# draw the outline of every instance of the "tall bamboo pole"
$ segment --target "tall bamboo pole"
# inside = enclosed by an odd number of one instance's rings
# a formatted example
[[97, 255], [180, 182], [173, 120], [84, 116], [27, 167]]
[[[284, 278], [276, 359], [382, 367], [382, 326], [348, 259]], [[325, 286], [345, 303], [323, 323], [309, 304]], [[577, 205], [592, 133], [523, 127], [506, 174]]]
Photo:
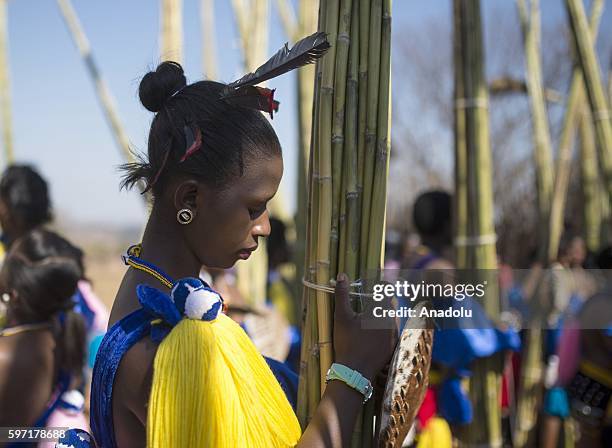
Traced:
[[[298, 126], [297, 141], [299, 150], [298, 154], [296, 210], [295, 221], [295, 231], [296, 237], [293, 247], [293, 262], [296, 267], [296, 277], [294, 287], [294, 295], [299, 296], [301, 292], [301, 280], [304, 271], [305, 251], [306, 246], [304, 236], [306, 232], [307, 176], [307, 171], [310, 148], [310, 137], [312, 124], [314, 81], [315, 66], [310, 65], [302, 68], [297, 72], [297, 100]], [[299, 40], [302, 36], [309, 35], [315, 32], [317, 28], [318, 6], [318, 0], [300, 0], [297, 16], [289, 0], [276, 0], [277, 10], [286, 36], [293, 41]]]
[[607, 88], [608, 100], [608, 104], [612, 104], [612, 61], [610, 62], [611, 66], [608, 70], [608, 79]]
[[[330, 252], [331, 226], [333, 193], [332, 188], [332, 154], [331, 143], [332, 131], [331, 127], [333, 102], [334, 72], [336, 54], [339, 6], [338, 0], [327, 0], [325, 4], [326, 26], [325, 30], [328, 34], [328, 38], [332, 46], [322, 61], [322, 77], [320, 87], [319, 100], [320, 106], [317, 141], [318, 156], [318, 179], [319, 199], [316, 271], [316, 280], [318, 285], [328, 285], [331, 279], [330, 266], [331, 259]], [[326, 293], [318, 290], [316, 296], [318, 318], [321, 384], [324, 384], [325, 376], [333, 360], [332, 335], [332, 312]]]
[[[298, 392], [298, 417], [303, 429], [313, 416], [321, 396], [319, 347], [318, 342], [318, 321], [315, 289], [307, 287], [302, 287], [302, 307], [304, 318], [302, 329], [302, 341], [306, 348], [301, 351], [300, 374]], [[314, 243], [318, 234], [319, 183], [317, 182], [318, 176], [318, 152], [314, 148], [318, 133], [320, 105], [320, 88], [322, 77], [323, 61], [318, 59], [315, 66], [315, 79], [313, 92], [312, 121], [307, 175], [308, 179], [308, 199], [306, 211], [306, 239], [304, 267], [304, 279], [311, 283], [316, 283], [316, 253], [317, 247]], [[325, 19], [325, 6], [321, 4], [318, 14], [318, 29], [326, 30]]]
[[59, 8], [68, 29], [78, 50], [81, 55], [90, 76], [94, 84], [98, 98], [110, 126], [114, 138], [125, 159], [130, 162], [135, 161], [129, 147], [129, 140], [117, 113], [114, 101], [110, 92], [94, 60], [90, 45], [80, 23], [77, 15], [70, 1], [71, 0], [57, 0]]
[[565, 0], [579, 62], [583, 72], [588, 100], [590, 105], [595, 127], [597, 145], [599, 153], [599, 159], [602, 170], [608, 196], [608, 201], [612, 201], [612, 126], [608, 101], [605, 95], [596, 54], [594, 48], [594, 41], [589, 29], [582, 0]]
[[[578, 122], [583, 126], [584, 117], [580, 116], [580, 111], [583, 107], [584, 99], [584, 81], [581, 69], [577, 65], [573, 71], [572, 79], [570, 87], [559, 145], [552, 200], [550, 211], [548, 249], [548, 261], [551, 262], [557, 259], [558, 248], [563, 226], [563, 220], [572, 156], [572, 148], [575, 138], [575, 132]], [[594, 0], [592, 4], [590, 23], [590, 31], [595, 40], [598, 31], [599, 22], [603, 8], [603, 0]]]
[[289, 39], [294, 40], [298, 40], [301, 33], [299, 32], [300, 24], [298, 24], [298, 19], [296, 15], [292, 5], [289, 0], [276, 0], [277, 9], [285, 34]]
[[380, 241], [384, 241], [385, 229], [387, 187], [387, 175], [389, 167], [391, 140], [390, 127], [391, 114], [391, 0], [383, 0], [381, 15], [379, 79], [377, 113], [375, 163], [372, 184], [372, 192], [369, 222], [369, 230], [370, 236], [368, 240], [366, 263], [367, 273], [375, 271], [379, 277], [383, 263], [384, 251]]
[[330, 272], [337, 272], [338, 264], [338, 253], [339, 233], [341, 203], [346, 199], [341, 197], [343, 173], [343, 161], [345, 110], [350, 34], [352, 0], [341, 0], [340, 4], [334, 75], [334, 89], [331, 144], [332, 144], [332, 209], [330, 239]]
[[[468, 196], [467, 191], [468, 187], [466, 125], [466, 108], [462, 107], [465, 98], [464, 83], [461, 22], [462, 16], [459, 1], [453, 1], [453, 51], [454, 73], [454, 134], [455, 166], [454, 227], [455, 242], [466, 241], [468, 236]], [[467, 246], [463, 244], [455, 244], [455, 262], [458, 269], [466, 269], [468, 265]]]
[[359, 34], [359, 18], [360, 6], [359, 1], [354, 1], [352, 10], [351, 31], [352, 38], [350, 44], [350, 51], [346, 91], [346, 104], [344, 130], [345, 138], [344, 142], [343, 189], [342, 195], [345, 203], [344, 216], [339, 218], [343, 226], [340, 234], [341, 242], [339, 249], [343, 251], [342, 261], [338, 267], [338, 272], [345, 272], [350, 279], [358, 278], [358, 264], [360, 231], [359, 233], [360, 193], [358, 186], [358, 163], [357, 158], [358, 154], [357, 147], [358, 133], [359, 57], [360, 43], [359, 39], [354, 37]]
[[[309, 161], [310, 141], [312, 127], [315, 66], [307, 66], [297, 71], [298, 115], [299, 124], [298, 133], [298, 144], [299, 150], [298, 159], [296, 227], [295, 255], [294, 259], [298, 280], [303, 276], [305, 255], [305, 240], [301, 237], [306, 231], [306, 209], [305, 205], [307, 196], [307, 170]], [[319, 0], [300, 0], [299, 5], [298, 31], [300, 36], [313, 34], [317, 28], [318, 6]], [[296, 297], [301, 289], [301, 285], [297, 285]]]
[[250, 8], [247, 4], [247, 0], [231, 0], [232, 7], [236, 21], [242, 53], [243, 67], [248, 70], [249, 65], [249, 61], [247, 60], [248, 54], [249, 37], [252, 30], [248, 20], [248, 13]]
[[201, 0], [201, 6], [200, 10], [201, 14], [202, 40], [202, 55], [203, 71], [205, 78], [215, 80], [218, 78], [217, 67], [216, 42], [215, 21], [215, 15], [214, 0]]
[[265, 61], [268, 45], [268, 35], [269, 31], [268, 26], [270, 5], [269, 0], [232, 0], [232, 7], [237, 22], [243, 59], [243, 66], [246, 72], [254, 70], [257, 66]]
[[[305, 317], [302, 334], [303, 345], [305, 349], [301, 353], [299, 392], [303, 391], [302, 395], [298, 395], [298, 415], [303, 428], [308, 424], [314, 413], [321, 396], [319, 345], [316, 291], [312, 288], [305, 287], [303, 291], [303, 308]], [[316, 65], [316, 69], [311, 140], [312, 153], [309, 159], [309, 169], [308, 173], [309, 181], [307, 216], [306, 251], [304, 278], [311, 283], [315, 283], [317, 271], [316, 265], [317, 255], [317, 247], [315, 243], [318, 233], [319, 184], [318, 180], [319, 174], [318, 151], [314, 150], [319, 128], [320, 96], [320, 88], [322, 77], [322, 61], [318, 60]], [[321, 6], [319, 14], [319, 29], [325, 29], [325, 9]]]
[[182, 0], [161, 0], [160, 15], [160, 54], [162, 60], [172, 60], [181, 63], [182, 59]]
[[585, 239], [588, 250], [593, 253], [600, 249], [601, 245], [601, 221], [602, 217], [601, 202], [600, 180], [598, 171], [594, 132], [592, 119], [589, 109], [584, 107], [580, 119], [579, 129], [580, 141], [580, 158], [581, 174], [584, 202]]
[[[537, 201], [539, 252], [539, 258], [546, 262], [548, 257], [549, 242], [550, 207], [553, 184], [553, 173], [552, 148], [546, 108], [543, 92], [541, 61], [539, 0], [531, 0], [529, 12], [525, 0], [516, 0], [519, 14], [525, 50], [527, 85], [530, 101], [532, 120]], [[526, 443], [535, 422], [536, 412], [536, 399], [542, 372], [541, 351], [542, 334], [540, 329], [534, 328], [527, 331], [523, 353], [524, 361], [521, 368], [517, 409], [517, 421], [515, 435], [515, 444], [520, 447]]]
[[529, 11], [525, 0], [517, 0], [525, 51], [527, 88], [529, 96], [532, 119], [535, 171], [538, 211], [538, 230], [539, 238], [542, 243], [540, 247], [540, 258], [545, 258], [547, 245], [546, 238], [548, 231], [553, 184], [553, 166], [552, 147], [542, 79], [540, 39], [540, 23], [539, 0], [531, 0]]
[[[368, 46], [376, 51], [368, 51], [368, 69], [366, 117], [365, 138], [365, 150], [363, 163], [362, 192], [362, 208], [361, 249], [367, 251], [370, 228], [370, 214], [372, 203], [372, 186], [374, 174], [376, 151], [376, 144], [378, 109], [378, 103], [380, 68], [380, 52], [382, 17], [382, 0], [370, 0], [369, 35]], [[360, 260], [360, 270], [363, 274], [367, 269], [366, 262], [368, 257], [362, 256]]]
[[[456, 108], [464, 109], [466, 134], [465, 143], [467, 173], [468, 241], [457, 241], [467, 246], [467, 265], [476, 275], [483, 270], [492, 270], [496, 268], [495, 238], [493, 216], [492, 180], [488, 109], [488, 92], [484, 69], [484, 55], [480, 7], [480, 0], [455, 0], [456, 21], [460, 30], [461, 62], [464, 98], [458, 98]], [[501, 445], [501, 418], [499, 406], [500, 364], [496, 356], [477, 360], [474, 366], [474, 375], [469, 391], [472, 402], [478, 404], [474, 409], [474, 417], [465, 434], [465, 441], [470, 444], [496, 447]], [[494, 323], [499, 319], [499, 302], [495, 282], [488, 281], [488, 287], [492, 285], [484, 305], [485, 310]], [[461, 154], [461, 143], [455, 152]]]
[[14, 161], [14, 154], [12, 132], [12, 123], [10, 93], [9, 68], [8, 45], [8, 11], [7, 0], [0, 0], [0, 105], [1, 125], [3, 134], [2, 141], [4, 147], [5, 161], [7, 165]]
[[[359, 66], [358, 70], [359, 84], [358, 112], [357, 161], [358, 166], [357, 179], [357, 188], [360, 193], [359, 204], [361, 208], [363, 203], [364, 185], [365, 162], [366, 156], [366, 144], [368, 101], [368, 92], [369, 80], [368, 73], [370, 60], [369, 55], [370, 41], [369, 43], [370, 15], [371, 9], [370, 4], [370, 0], [359, 0]], [[362, 240], [360, 235], [360, 241], [359, 245], [361, 246]], [[375, 48], [374, 41], [371, 48]]]
[[254, 21], [257, 25], [257, 29], [252, 28], [252, 33], [249, 38], [252, 42], [248, 57], [249, 63], [247, 70], [255, 69], [261, 62], [266, 60], [268, 49], [269, 27], [270, 5], [270, 0], [254, 0]]
[[[383, 0], [381, 9], [379, 74], [378, 79], [379, 83], [378, 92], [377, 115], [374, 164], [368, 224], [369, 228], [369, 236], [365, 261], [365, 267], [366, 271], [361, 273], [361, 278], [367, 278], [381, 280], [381, 271], [384, 261], [384, 249], [386, 214], [387, 187], [391, 145], [391, 12], [392, 4], [391, 0]], [[373, 421], [375, 412], [374, 401], [367, 403], [363, 412], [362, 441], [362, 447], [371, 446], [373, 435]]]

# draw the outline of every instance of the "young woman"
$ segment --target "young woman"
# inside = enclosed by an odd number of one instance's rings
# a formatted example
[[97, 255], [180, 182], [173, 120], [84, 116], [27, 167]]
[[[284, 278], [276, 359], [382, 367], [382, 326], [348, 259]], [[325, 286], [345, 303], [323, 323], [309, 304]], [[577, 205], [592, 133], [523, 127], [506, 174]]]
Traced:
[[8, 327], [0, 332], [0, 426], [35, 427], [56, 426], [89, 428], [79, 408], [83, 406], [84, 399], [74, 388], [81, 385], [85, 353], [85, 325], [81, 316], [73, 311], [73, 296], [82, 273], [80, 266], [72, 257], [62, 255], [75, 249], [70, 243], [55, 233], [44, 230], [35, 230], [13, 242], [0, 273], [0, 283], [3, 301], [8, 305]]
[[[148, 145], [148, 159], [128, 166], [124, 185], [131, 186], [144, 180], [153, 195], [153, 205], [140, 246], [130, 248], [126, 260], [131, 267], [125, 274], [112, 309], [109, 330], [97, 355], [92, 388], [92, 431], [99, 445], [105, 448], [150, 446], [271, 447], [282, 446], [339, 447], [347, 444], [365, 396], [341, 381], [329, 381], [318, 409], [303, 435], [280, 384], [287, 386], [291, 379], [273, 360], [266, 364], [237, 324], [218, 311], [220, 302], [206, 302], [215, 294], [197, 279], [202, 265], [229, 269], [237, 260], [247, 259], [271, 230], [266, 205], [276, 192], [284, 169], [279, 142], [271, 126], [261, 112], [230, 104], [221, 98], [225, 85], [207, 80], [188, 85], [180, 64], [166, 61], [142, 79], [138, 92], [143, 105], [156, 114], [152, 122]], [[390, 359], [397, 339], [394, 330], [363, 330], [349, 305], [347, 278], [340, 275], [336, 295], [334, 347], [336, 360], [371, 380]], [[175, 315], [177, 309], [189, 318]]]

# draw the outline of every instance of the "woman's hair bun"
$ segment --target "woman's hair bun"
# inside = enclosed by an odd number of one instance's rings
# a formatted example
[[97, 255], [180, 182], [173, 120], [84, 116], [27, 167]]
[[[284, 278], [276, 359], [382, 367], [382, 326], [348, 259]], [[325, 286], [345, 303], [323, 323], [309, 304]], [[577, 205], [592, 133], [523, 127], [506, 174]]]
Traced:
[[155, 113], [160, 111], [168, 99], [175, 93], [186, 85], [186, 80], [182, 66], [179, 63], [171, 61], [165, 61], [158, 66], [155, 71], [148, 72], [142, 79], [139, 86], [139, 97], [141, 102], [146, 109]]

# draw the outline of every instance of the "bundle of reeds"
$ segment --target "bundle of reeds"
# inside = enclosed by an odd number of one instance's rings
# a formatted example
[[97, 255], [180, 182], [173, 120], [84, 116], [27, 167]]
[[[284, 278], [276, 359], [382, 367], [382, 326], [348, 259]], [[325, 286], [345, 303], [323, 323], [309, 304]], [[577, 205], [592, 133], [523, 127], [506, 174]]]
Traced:
[[[457, 256], [457, 268], [470, 270], [474, 275], [472, 281], [496, 268], [495, 238], [493, 216], [491, 153], [489, 137], [488, 94], [484, 68], [484, 55], [480, 6], [479, 0], [454, 0], [455, 130], [456, 216], [455, 220]], [[499, 392], [501, 365], [497, 356], [476, 360], [474, 367], [474, 375], [469, 388], [470, 399], [475, 403], [473, 423], [459, 437], [466, 443], [484, 446], [501, 446], [501, 419], [499, 405]], [[487, 299], [484, 303], [485, 310], [494, 323], [499, 317], [499, 305], [497, 288], [490, 278]]]
[[[544, 158], [538, 155], [546, 142], [546, 155], [550, 154], [550, 138], [544, 99], [539, 93], [543, 90], [541, 78], [539, 38], [539, 22], [538, 1], [532, 0], [529, 17], [524, 0], [517, 0], [525, 44], [528, 87], [532, 108], [534, 147], [536, 163], [536, 182], [538, 194], [538, 213], [540, 220], [540, 259], [545, 266], [557, 260], [559, 244], [563, 228], [565, 204], [575, 135], [584, 101], [584, 82], [580, 66], [574, 69], [563, 122], [563, 127], [558, 150], [556, 168], [553, 175], [552, 159], [546, 164], [537, 163]], [[536, 422], [538, 402], [541, 396], [543, 367], [542, 352], [542, 330], [534, 326], [526, 332], [519, 386], [517, 412], [514, 439], [515, 446], [524, 446], [530, 439]], [[603, 5], [602, 0], [593, 1], [589, 32], [596, 36]], [[554, 183], [552, 193], [542, 188], [542, 184], [549, 181], [554, 176]], [[546, 140], [541, 137], [548, 134]], [[544, 134], [543, 126], [547, 128]]]
[[[319, 29], [326, 32], [332, 48], [317, 65], [310, 159], [309, 163], [305, 285], [303, 296], [306, 314], [303, 335], [303, 345], [298, 402], [298, 416], [304, 426], [309, 421], [323, 392], [325, 375], [333, 360], [333, 346], [332, 335], [333, 309], [328, 290], [338, 272], [345, 272], [352, 280], [375, 277], [380, 272], [383, 246], [387, 182], [390, 142], [390, 66], [391, 0], [320, 0]], [[364, 412], [353, 437], [353, 447], [371, 447], [373, 434], [373, 407]]]
[[[560, 137], [555, 174], [555, 179], [550, 214], [548, 253], [548, 260], [551, 261], [557, 258], [558, 248], [563, 226], [563, 219], [571, 166], [573, 144], [575, 140], [576, 129], [581, 128], [581, 141], [583, 136], [582, 127], [585, 119], [591, 118], [589, 113], [584, 109], [585, 103], [584, 78], [580, 66], [575, 66], [573, 72], [564, 116], [562, 132]], [[603, 9], [603, 0], [594, 0], [591, 8], [590, 31], [594, 39], [597, 36], [601, 14]]]

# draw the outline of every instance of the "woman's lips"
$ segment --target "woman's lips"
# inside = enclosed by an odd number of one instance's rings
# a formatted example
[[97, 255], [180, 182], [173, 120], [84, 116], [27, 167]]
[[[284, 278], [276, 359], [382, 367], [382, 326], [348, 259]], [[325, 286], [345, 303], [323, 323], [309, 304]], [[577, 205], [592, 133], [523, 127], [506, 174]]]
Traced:
[[239, 258], [245, 260], [249, 258], [252, 252], [256, 250], [258, 246], [254, 246], [256, 247], [244, 249], [240, 250], [239, 254]]

